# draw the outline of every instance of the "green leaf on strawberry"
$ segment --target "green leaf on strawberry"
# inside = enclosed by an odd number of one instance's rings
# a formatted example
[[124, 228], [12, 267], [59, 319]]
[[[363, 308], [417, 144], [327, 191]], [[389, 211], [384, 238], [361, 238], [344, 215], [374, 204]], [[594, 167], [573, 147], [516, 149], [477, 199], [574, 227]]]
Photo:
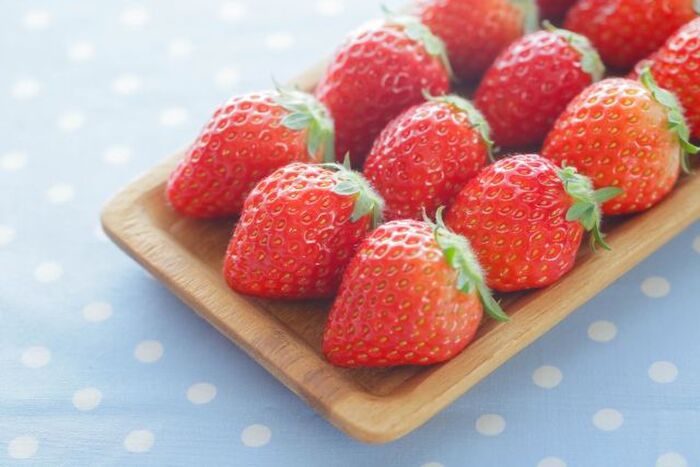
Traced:
[[426, 217], [425, 221], [432, 225], [436, 242], [442, 250], [448, 264], [458, 273], [457, 282], [457, 288], [466, 293], [477, 293], [487, 313], [496, 320], [504, 322], [510, 319], [493, 297], [491, 290], [486, 285], [481, 267], [467, 239], [459, 234], [453, 232], [445, 225], [442, 215], [444, 208], [442, 207], [437, 210], [435, 224]]
[[591, 76], [593, 82], [600, 81], [604, 76], [606, 69], [604, 64], [600, 56], [588, 38], [584, 36], [565, 29], [556, 28], [549, 21], [545, 20], [543, 24], [544, 29], [558, 35], [566, 40], [581, 56], [581, 65], [583, 70]]
[[351, 217], [351, 221], [355, 222], [370, 213], [372, 230], [381, 224], [383, 215], [384, 202], [381, 196], [375, 191], [361, 174], [352, 170], [350, 166], [350, 158], [347, 153], [343, 164], [333, 163], [321, 164], [325, 167], [335, 171], [334, 175], [338, 182], [333, 191], [339, 195], [356, 197], [354, 208]]
[[649, 66], [645, 67], [640, 76], [640, 81], [651, 93], [655, 100], [666, 108], [668, 112], [668, 129], [678, 135], [679, 141], [681, 148], [680, 161], [684, 172], [689, 173], [691, 172], [688, 154], [698, 154], [700, 148], [694, 145], [690, 141], [690, 131], [681, 106], [675, 95], [671, 92], [658, 86], [650, 70]]
[[277, 90], [279, 94], [274, 101], [290, 112], [282, 120], [282, 125], [291, 130], [296, 131], [308, 130], [307, 147], [309, 155], [315, 156], [321, 150], [325, 162], [335, 161], [335, 133], [333, 120], [325, 106], [311, 95], [297, 90], [286, 89], [278, 85]]
[[534, 32], [538, 30], [540, 10], [534, 0], [510, 0], [511, 2], [522, 10], [524, 15], [523, 25], [523, 29], [526, 34]]
[[574, 167], [565, 167], [558, 172], [559, 177], [563, 183], [566, 192], [573, 199], [574, 203], [566, 213], [566, 220], [570, 222], [577, 221], [588, 231], [592, 233], [592, 246], [600, 245], [607, 250], [611, 249], [605, 241], [600, 228], [602, 217], [601, 204], [623, 193], [622, 189], [615, 187], [610, 187], [594, 190], [591, 180], [584, 175], [578, 173]]

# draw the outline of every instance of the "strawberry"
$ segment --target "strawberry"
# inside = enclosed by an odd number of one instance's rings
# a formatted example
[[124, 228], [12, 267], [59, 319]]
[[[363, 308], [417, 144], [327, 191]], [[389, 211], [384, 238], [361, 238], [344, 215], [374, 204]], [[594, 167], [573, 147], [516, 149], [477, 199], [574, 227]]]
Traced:
[[686, 112], [687, 119], [694, 138], [700, 139], [700, 18], [696, 18], [681, 28], [670, 37], [665, 44], [651, 58], [641, 61], [637, 68], [640, 72], [645, 66], [651, 66], [651, 72], [659, 86], [675, 93]]
[[597, 53], [585, 37], [565, 30], [557, 29], [546, 23], [549, 30], [536, 32], [523, 37], [512, 44], [498, 57], [486, 74], [475, 95], [475, 104], [482, 112], [491, 125], [493, 138], [497, 145], [507, 147], [530, 147], [541, 144], [556, 119], [566, 107], [568, 103], [590, 84], [601, 79], [605, 69]]
[[592, 231], [592, 241], [607, 247], [600, 232], [601, 213], [600, 203], [620, 194], [620, 189], [610, 188], [594, 191], [590, 180], [571, 167], [562, 169], [540, 155], [528, 154], [505, 158], [486, 168], [463, 188], [446, 214], [446, 224], [454, 231], [466, 237], [470, 242], [485, 273], [488, 286], [498, 291], [509, 292], [547, 286], [557, 281], [572, 268], [585, 230]]
[[325, 159], [334, 160], [334, 137], [333, 122], [324, 106], [311, 95], [297, 91], [279, 89], [234, 97], [217, 109], [170, 178], [167, 187], [167, 196], [172, 206], [180, 213], [197, 218], [210, 218], [238, 214], [247, 195], [257, 182], [277, 169], [291, 162], [321, 162]]
[[537, 4], [540, 12], [540, 17], [554, 20], [563, 18], [568, 10], [573, 6], [576, 0], [537, 0]]
[[445, 94], [449, 89], [450, 69], [443, 43], [415, 18], [400, 16], [390, 16], [383, 23], [369, 27], [351, 36], [336, 53], [316, 89], [316, 95], [329, 109], [336, 123], [336, 146], [339, 159], [349, 152], [354, 166], [360, 167], [380, 131], [395, 117], [405, 109], [423, 100], [423, 91], [427, 89], [432, 95]]
[[498, 320], [508, 319], [484, 283], [480, 268], [466, 239], [449, 231], [442, 222], [438, 213], [438, 224], [412, 220], [392, 221], [378, 228], [364, 240], [347, 268], [336, 300], [331, 310], [323, 337], [323, 353], [332, 364], [344, 367], [384, 367], [402, 365], [428, 365], [450, 359], [463, 350], [474, 338], [482, 318], [484, 309]]
[[660, 47], [669, 36], [678, 28], [695, 17], [696, 13], [693, 8], [693, 0], [580, 0], [569, 10], [564, 24], [565, 28], [587, 36], [598, 50], [605, 63], [614, 68], [629, 69], [638, 61], [647, 56]]
[[477, 81], [500, 52], [512, 42], [527, 32], [537, 29], [537, 10], [533, 0], [418, 0], [416, 10], [422, 21], [438, 36], [445, 42], [451, 62], [456, 75], [461, 81]]
[[433, 212], [439, 207], [448, 204], [466, 182], [475, 175], [490, 159], [491, 144], [488, 125], [481, 114], [467, 101], [455, 95], [438, 97], [429, 97], [428, 101], [410, 108], [390, 123], [378, 137], [366, 162], [364, 174], [385, 200], [385, 218], [389, 220], [405, 218], [420, 219], [422, 211]]
[[645, 210], [657, 203], [672, 190], [678, 178], [680, 165], [687, 169], [687, 153], [694, 153], [698, 150], [688, 142], [688, 129], [681, 110], [674, 95], [658, 87], [647, 70], [642, 75], [641, 82], [618, 78], [610, 78], [591, 86], [574, 99], [557, 121], [543, 148], [543, 155], [560, 164], [573, 166], [592, 179], [596, 187], [611, 186], [622, 188], [625, 193], [603, 205], [604, 214], [626, 214]]
[[382, 201], [359, 174], [339, 164], [314, 164], [293, 163], [276, 171], [256, 185], [245, 202], [240, 220], [236, 226], [225, 257], [224, 274], [229, 287], [239, 292], [262, 297], [294, 299], [328, 297], [336, 291], [345, 268], [360, 241], [381, 219]]

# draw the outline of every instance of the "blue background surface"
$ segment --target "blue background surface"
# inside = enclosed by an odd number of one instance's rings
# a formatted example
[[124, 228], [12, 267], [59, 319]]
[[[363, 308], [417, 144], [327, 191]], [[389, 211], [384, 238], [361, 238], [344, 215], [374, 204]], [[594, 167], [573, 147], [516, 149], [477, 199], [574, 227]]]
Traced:
[[4, 1], [0, 18], [0, 354], [0, 465], [55, 465], [418, 466], [641, 466], [678, 467], [700, 465], [700, 310], [695, 299], [700, 275], [700, 223], [693, 226], [423, 427], [398, 442], [382, 446], [363, 445], [338, 432], [105, 239], [97, 226], [100, 207], [116, 190], [192, 139], [215, 106], [233, 93], [268, 87], [271, 75], [284, 82], [333, 50], [345, 33], [379, 11], [375, 0], [138, 1]]

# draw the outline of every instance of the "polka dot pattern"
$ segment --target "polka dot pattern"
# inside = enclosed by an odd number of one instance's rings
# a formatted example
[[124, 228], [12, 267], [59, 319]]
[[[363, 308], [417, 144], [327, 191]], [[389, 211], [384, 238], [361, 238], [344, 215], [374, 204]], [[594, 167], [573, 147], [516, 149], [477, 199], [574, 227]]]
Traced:
[[[0, 115], [4, 130], [0, 145], [0, 465], [257, 465], [395, 465], [419, 467], [452, 467], [464, 464], [560, 467], [608, 463], [629, 457], [629, 439], [636, 439], [634, 458], [639, 466], [688, 467], [697, 463], [697, 431], [690, 407], [700, 368], [694, 349], [700, 317], [694, 297], [700, 275], [700, 224], [695, 224], [456, 401], [436, 418], [400, 442], [367, 448], [341, 434], [180, 301], [165, 286], [119, 250], [101, 231], [100, 210], [116, 191], [191, 142], [216, 105], [241, 92], [271, 88], [270, 75], [283, 83], [337, 47], [347, 33], [378, 13], [378, 1], [322, 0], [212, 0], [208, 2], [128, 0], [117, 2], [31, 0], [5, 3], [0, 18], [0, 55], [7, 64], [0, 88]], [[177, 235], [187, 222], [167, 214], [174, 223], [163, 235]], [[300, 440], [306, 436], [321, 441], [312, 449]], [[391, 10], [406, 2], [385, 0]], [[223, 310], [237, 320], [239, 309]]]

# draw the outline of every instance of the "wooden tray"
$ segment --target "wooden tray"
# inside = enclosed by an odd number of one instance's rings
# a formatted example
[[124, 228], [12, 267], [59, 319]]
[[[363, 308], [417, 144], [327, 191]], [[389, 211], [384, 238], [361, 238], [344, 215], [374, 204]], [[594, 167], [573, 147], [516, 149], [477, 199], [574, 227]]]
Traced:
[[[448, 363], [426, 368], [409, 367], [381, 370], [344, 370], [332, 366], [325, 361], [320, 351], [321, 334], [329, 306], [327, 302], [271, 302], [238, 295], [227, 287], [221, 275], [223, 258], [234, 221], [201, 222], [184, 218], [174, 213], [166, 204], [164, 189], [167, 177], [183, 154], [177, 154], [122, 191], [105, 207], [102, 218], [104, 229], [114, 242], [140, 263], [206, 320], [237, 344], [288, 387], [336, 426], [359, 440], [376, 443], [392, 441], [417, 428], [505, 362], [552, 328], [564, 318], [700, 217], [700, 175], [684, 177], [675, 191], [663, 202], [649, 212], [607, 225], [608, 240], [614, 251], [593, 254], [583, 246], [576, 268], [555, 285], [539, 291], [503, 298], [504, 307], [513, 319], [504, 325], [488, 319], [481, 329], [477, 340], [462, 353]], [[320, 68], [307, 73], [295, 82], [301, 89], [312, 89], [319, 75]]]

